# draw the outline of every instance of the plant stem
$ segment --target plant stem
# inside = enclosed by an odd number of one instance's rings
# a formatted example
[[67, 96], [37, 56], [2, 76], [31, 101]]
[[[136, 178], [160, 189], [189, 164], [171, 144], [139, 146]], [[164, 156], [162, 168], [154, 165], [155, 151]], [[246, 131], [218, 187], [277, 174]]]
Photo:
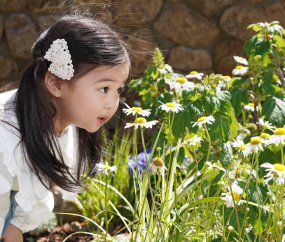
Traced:
[[109, 175], [106, 175], [106, 179], [105, 190], [105, 214], [106, 228], [105, 241], [107, 241], [108, 227], [108, 222], [107, 211], [108, 197], [107, 193], [108, 189], [107, 190], [108, 185]]

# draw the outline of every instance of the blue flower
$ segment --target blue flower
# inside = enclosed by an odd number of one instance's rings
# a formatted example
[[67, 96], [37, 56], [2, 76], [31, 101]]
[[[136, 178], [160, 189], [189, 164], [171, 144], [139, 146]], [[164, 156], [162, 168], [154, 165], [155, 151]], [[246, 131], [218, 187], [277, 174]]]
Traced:
[[[140, 152], [138, 155], [138, 160], [139, 172], [142, 173], [143, 173], [146, 168], [146, 157], [144, 152]], [[134, 168], [135, 171], [137, 167], [136, 158], [137, 157], [133, 156], [129, 159], [128, 164], [128, 168], [131, 174], [132, 173]], [[147, 155], [147, 159], [149, 160], [151, 154], [152, 148], [148, 148], [146, 149]], [[150, 164], [150, 172], [152, 164]], [[131, 168], [133, 167], [133, 169]]]

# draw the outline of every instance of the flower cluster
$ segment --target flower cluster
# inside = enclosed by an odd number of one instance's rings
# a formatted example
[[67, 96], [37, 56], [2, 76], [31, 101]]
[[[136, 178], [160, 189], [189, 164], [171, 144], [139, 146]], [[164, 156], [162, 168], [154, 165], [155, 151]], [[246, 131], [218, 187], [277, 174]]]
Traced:
[[233, 69], [233, 72], [232, 70], [233, 75], [240, 75], [242, 76], [247, 73], [248, 69], [249, 68], [242, 65], [248, 65], [248, 61], [245, 58], [237, 56], [233, 56], [234, 60], [239, 64]]

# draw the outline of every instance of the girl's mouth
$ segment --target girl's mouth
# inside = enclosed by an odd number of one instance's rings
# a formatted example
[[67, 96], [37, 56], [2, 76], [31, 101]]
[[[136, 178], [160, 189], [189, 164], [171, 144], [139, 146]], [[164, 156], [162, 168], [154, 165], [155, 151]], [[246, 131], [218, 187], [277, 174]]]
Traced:
[[97, 119], [99, 123], [103, 124], [104, 122], [105, 124], [106, 118], [103, 118], [99, 117]]

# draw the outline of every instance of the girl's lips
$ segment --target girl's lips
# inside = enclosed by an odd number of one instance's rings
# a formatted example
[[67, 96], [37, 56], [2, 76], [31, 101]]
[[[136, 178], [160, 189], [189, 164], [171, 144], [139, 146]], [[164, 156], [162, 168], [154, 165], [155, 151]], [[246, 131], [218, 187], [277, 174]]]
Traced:
[[97, 118], [98, 122], [102, 124], [104, 124], [106, 120], [106, 118]]

